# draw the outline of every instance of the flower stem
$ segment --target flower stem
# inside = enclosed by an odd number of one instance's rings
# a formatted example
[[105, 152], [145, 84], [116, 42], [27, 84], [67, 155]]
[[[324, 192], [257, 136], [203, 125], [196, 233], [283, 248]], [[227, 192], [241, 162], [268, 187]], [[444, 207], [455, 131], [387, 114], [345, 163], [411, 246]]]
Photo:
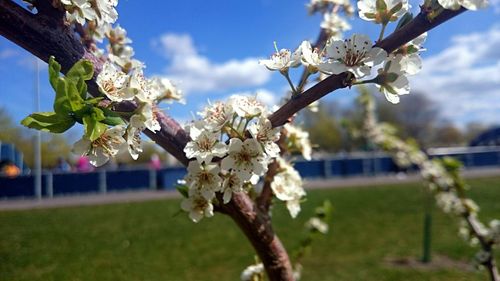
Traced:
[[376, 78], [367, 80], [360, 81], [356, 81], [352, 82], [352, 85], [359, 85], [372, 83], [376, 83]]
[[387, 23], [383, 23], [382, 26], [379, 37], [377, 41], [378, 42], [382, 41], [384, 35], [385, 29], [387, 25]]
[[297, 90], [296, 89], [293, 84], [293, 83], [290, 78], [289, 75], [288, 71], [286, 72], [281, 72], [284, 77], [285, 77], [288, 82], [290, 86], [292, 91], [292, 95], [294, 95], [298, 94]]
[[305, 69], [306, 73], [305, 75], [301, 80], [297, 88], [298, 91], [303, 92], [303, 89], [306, 84], [308, 79], [311, 74], [307, 68]]

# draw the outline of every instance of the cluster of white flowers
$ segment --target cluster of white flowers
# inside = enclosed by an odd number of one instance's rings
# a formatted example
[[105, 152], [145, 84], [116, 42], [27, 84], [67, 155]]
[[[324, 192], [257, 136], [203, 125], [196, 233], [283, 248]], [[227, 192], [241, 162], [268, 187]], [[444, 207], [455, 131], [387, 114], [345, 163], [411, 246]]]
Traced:
[[446, 9], [457, 10], [463, 7], [469, 10], [477, 10], [481, 8], [485, 8], [488, 6], [489, 2], [488, 0], [438, 0], [438, 2], [442, 7]]
[[309, 138], [309, 133], [303, 130], [299, 127], [293, 125], [289, 123], [284, 125], [285, 132], [287, 139], [286, 137], [286, 142], [287, 150], [292, 153], [297, 152], [301, 154], [306, 160], [310, 161], [312, 153], [312, 147]]
[[300, 203], [301, 200], [306, 194], [302, 186], [302, 180], [297, 170], [294, 169], [290, 164], [280, 157], [281, 158], [277, 158], [278, 166], [279, 164], [278, 172], [275, 176], [271, 184], [271, 188], [278, 199], [286, 202], [287, 209], [289, 210], [291, 216], [295, 218], [301, 210]]
[[[389, 54], [381, 48], [374, 46], [374, 41], [364, 34], [353, 34], [349, 39], [341, 40], [342, 31], [347, 30], [349, 26], [346, 21], [341, 18], [336, 11], [328, 12], [330, 5], [338, 5], [343, 6], [347, 5], [336, 1], [319, 1], [313, 0], [309, 6], [311, 11], [323, 11], [325, 20], [321, 23], [322, 28], [328, 29], [329, 38], [325, 46], [321, 50], [313, 48], [310, 42], [305, 41], [293, 52], [287, 49], [277, 50], [270, 59], [261, 61], [269, 70], [282, 72], [288, 80], [294, 93], [295, 89], [287, 76], [290, 67], [298, 67], [301, 62], [309, 74], [320, 73], [320, 77], [348, 72], [352, 73], [355, 79], [359, 80], [371, 76], [374, 69], [377, 69], [376, 78], [363, 81], [355, 81], [355, 83], [375, 83], [390, 103], [398, 103], [400, 95], [408, 94], [410, 90], [409, 82], [406, 76], [416, 74], [422, 68], [422, 63], [418, 53], [423, 50], [421, 46], [425, 39], [426, 33]], [[359, 14], [361, 18], [370, 21], [383, 25], [381, 36], [386, 25], [390, 22], [395, 21], [409, 10], [408, 0], [384, 0], [380, 1], [370, 0], [362, 0], [358, 2]]]
[[[216, 102], [207, 106], [199, 115], [201, 119], [188, 124], [185, 129], [190, 133], [191, 140], [184, 149], [186, 156], [191, 160], [188, 166], [188, 173], [185, 179], [188, 190], [188, 196], [182, 204], [182, 209], [188, 212], [191, 219], [196, 222], [205, 217], [213, 216], [213, 201], [218, 193], [222, 194], [219, 203], [228, 204], [234, 192], [245, 192], [257, 184], [262, 176], [268, 171], [268, 165], [273, 161], [277, 161], [279, 165], [278, 173], [272, 180], [271, 187], [278, 199], [285, 201], [294, 218], [300, 210], [300, 199], [305, 193], [302, 187], [302, 181], [298, 172], [294, 169], [280, 157], [280, 148], [277, 143], [280, 138], [280, 129], [272, 127], [271, 123], [268, 119], [269, 113], [267, 108], [254, 97], [233, 95], [228, 102]], [[298, 133], [294, 138], [293, 143], [300, 142], [306, 143], [303, 134]]]
[[118, 19], [118, 14], [115, 8], [118, 4], [118, 0], [60, 0], [60, 3], [66, 12], [66, 20], [70, 23], [77, 23], [83, 26], [86, 23], [92, 23], [94, 29], [98, 29], [114, 23]]
[[341, 16], [339, 12], [343, 11], [345, 15], [349, 16], [353, 16], [354, 9], [351, 4], [349, 0], [313, 0], [307, 5], [310, 15], [318, 12], [323, 14], [323, 20], [319, 26], [326, 32], [328, 36], [335, 38], [342, 38], [342, 32], [352, 29], [350, 25], [345, 18]]
[[85, 136], [75, 144], [74, 152], [80, 155], [88, 155], [91, 163], [96, 166], [102, 165], [122, 151], [128, 151], [133, 159], [137, 159], [142, 150], [141, 132], [146, 129], [156, 132], [161, 129], [160, 124], [157, 119], [157, 104], [162, 101], [170, 102], [175, 101], [183, 102], [181, 91], [177, 89], [171, 81], [165, 78], [155, 77], [149, 79], [144, 76], [143, 71], [145, 64], [133, 58], [134, 54], [133, 48], [129, 45], [133, 41], [127, 37], [126, 30], [120, 26], [113, 27], [112, 23], [116, 22], [117, 14], [115, 8], [118, 2], [117, 0], [61, 0], [66, 10], [72, 14], [81, 15], [77, 22], [83, 25], [87, 21], [86, 28], [94, 40], [99, 41], [106, 37], [108, 43], [106, 52], [95, 47], [94, 54], [105, 59], [102, 69], [97, 77], [96, 82], [101, 93], [112, 102], [107, 107], [112, 108], [116, 102], [130, 101], [137, 105], [137, 109], [128, 117], [129, 121], [127, 126], [111, 127], [98, 139], [92, 142]]

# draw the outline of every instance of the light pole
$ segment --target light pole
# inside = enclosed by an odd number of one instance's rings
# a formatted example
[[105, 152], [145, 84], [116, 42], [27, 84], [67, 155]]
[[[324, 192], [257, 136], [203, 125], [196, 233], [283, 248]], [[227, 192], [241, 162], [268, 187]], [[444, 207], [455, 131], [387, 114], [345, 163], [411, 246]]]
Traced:
[[[35, 197], [40, 200], [42, 196], [42, 181], [41, 158], [41, 131], [36, 130], [34, 138], [34, 167], [35, 171], [34, 176], [34, 181]], [[34, 102], [35, 112], [40, 112], [40, 96], [39, 73], [39, 64], [38, 59], [39, 58], [35, 57], [35, 85]]]

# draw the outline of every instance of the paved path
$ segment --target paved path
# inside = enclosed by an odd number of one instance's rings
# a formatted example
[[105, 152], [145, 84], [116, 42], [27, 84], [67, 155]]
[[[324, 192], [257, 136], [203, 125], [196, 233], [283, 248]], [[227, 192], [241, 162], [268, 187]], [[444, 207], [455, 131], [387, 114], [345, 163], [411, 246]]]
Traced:
[[[104, 204], [117, 203], [136, 202], [174, 198], [180, 198], [180, 194], [176, 191], [160, 191], [147, 190], [141, 191], [120, 192], [103, 194], [91, 194], [64, 196], [52, 198], [34, 199], [24, 199], [0, 200], [0, 210], [22, 210], [48, 208], [56, 208], [74, 206], [83, 206]], [[356, 177], [329, 179], [307, 180], [304, 186], [308, 189], [316, 189], [339, 188], [366, 186], [385, 184], [392, 184], [416, 182], [422, 179], [417, 173], [412, 175], [402, 176], [393, 175], [370, 177]], [[485, 169], [464, 170], [463, 175], [467, 178], [471, 178], [500, 176], [500, 168], [489, 168]]]

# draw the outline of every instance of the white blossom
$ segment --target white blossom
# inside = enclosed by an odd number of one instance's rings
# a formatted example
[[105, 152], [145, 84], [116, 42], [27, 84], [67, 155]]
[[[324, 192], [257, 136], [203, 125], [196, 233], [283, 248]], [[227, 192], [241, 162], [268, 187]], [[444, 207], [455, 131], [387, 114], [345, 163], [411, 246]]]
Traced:
[[422, 60], [419, 54], [419, 52], [426, 50], [422, 46], [427, 36], [427, 33], [423, 33], [423, 34], [401, 47], [396, 51], [389, 56], [394, 59], [397, 57], [400, 57], [401, 70], [405, 73], [409, 75], [414, 75], [418, 73], [422, 68]]
[[202, 112], [198, 113], [203, 119], [206, 123], [207, 128], [214, 130], [220, 130], [224, 125], [230, 121], [233, 116], [233, 111], [232, 107], [222, 102], [217, 102], [210, 105], [205, 108]]
[[438, 0], [438, 2], [443, 8], [453, 10], [457, 10], [463, 7], [469, 10], [477, 10], [481, 8], [485, 8], [489, 5], [489, 1], [487, 0]]
[[145, 78], [143, 72], [141, 68], [135, 68], [130, 77], [128, 87], [128, 91], [133, 93], [141, 102], [148, 103], [153, 103], [158, 98], [159, 94], [157, 91], [155, 91], [152, 85], [152, 82]]
[[102, 70], [97, 77], [96, 82], [99, 86], [99, 90], [108, 97], [111, 101], [120, 102], [124, 100], [131, 100], [134, 98], [134, 94], [126, 90], [128, 76], [115, 66], [112, 62], [106, 61], [103, 66]]
[[243, 182], [239, 176], [238, 176], [234, 173], [230, 173], [224, 178], [221, 192], [223, 192], [223, 200], [224, 204], [226, 204], [231, 200], [233, 191], [234, 192], [242, 192], [243, 190]]
[[289, 149], [295, 150], [299, 151], [306, 160], [311, 160], [312, 149], [311, 144], [309, 138], [309, 133], [304, 131], [298, 127], [292, 125], [288, 123], [284, 125], [284, 127], [286, 134]]
[[185, 101], [183, 97], [182, 91], [176, 88], [172, 82], [172, 81], [166, 78], [154, 77], [152, 80], [153, 86], [156, 91], [158, 92], [156, 100], [157, 102], [164, 101], [171, 102], [175, 100], [181, 103], [185, 103]]
[[[133, 127], [135, 126], [130, 125], [127, 129], [126, 136], [128, 149], [129, 153], [134, 160], [138, 159], [139, 154], [143, 152], [142, 145], [142, 141], [140, 135], [141, 132], [143, 128]], [[140, 116], [139, 115], [135, 115], [130, 118], [140, 118]], [[134, 122], [130, 122], [132, 123], [136, 123], [135, 120]]]
[[219, 174], [220, 169], [218, 165], [214, 164], [208, 164], [202, 165], [196, 161], [190, 161], [187, 169], [188, 173], [185, 179], [188, 186], [190, 195], [199, 193], [207, 200], [212, 200], [215, 196], [215, 192], [221, 189], [222, 180]]
[[[233, 170], [244, 182], [252, 179], [255, 181], [255, 177], [252, 178], [253, 175], [262, 176], [267, 170], [267, 160], [264, 156], [261, 148], [258, 142], [254, 139], [246, 139], [244, 142], [237, 138], [230, 139], [228, 155], [221, 161], [221, 168], [226, 171]], [[251, 182], [255, 184], [256, 182]]]
[[325, 13], [323, 19], [320, 26], [324, 29], [330, 34], [334, 36], [335, 39], [340, 39], [341, 37], [342, 32], [346, 31], [351, 29], [351, 25], [342, 17], [340, 16], [336, 13]]
[[228, 104], [238, 116], [245, 118], [251, 118], [262, 114], [265, 109], [264, 105], [254, 97], [246, 96], [234, 95], [230, 97]]
[[88, 0], [65, 0], [61, 1], [66, 11], [66, 20], [71, 23], [76, 22], [83, 26], [86, 21], [96, 20], [97, 15], [95, 11]]
[[306, 228], [312, 231], [316, 231], [325, 234], [327, 233], [329, 228], [327, 224], [320, 219], [316, 217], [311, 217], [306, 223]]
[[101, 26], [101, 24], [112, 24], [117, 20], [118, 16], [118, 14], [115, 8], [118, 4], [118, 0], [94, 0], [97, 6], [98, 14], [101, 16], [98, 18], [98, 22]]
[[280, 134], [280, 128], [272, 128], [271, 122], [266, 117], [260, 117], [257, 123], [252, 123], [248, 129], [253, 138], [257, 140], [264, 148], [264, 150], [269, 157], [275, 157], [279, 156], [280, 150], [279, 146], [275, 143], [279, 140]]
[[300, 65], [301, 57], [300, 47], [293, 53], [289, 49], [284, 49], [278, 50], [275, 43], [276, 52], [272, 55], [270, 59], [266, 60], [260, 60], [259, 63], [263, 65], [267, 68], [272, 71], [279, 71], [282, 73], [286, 73], [290, 67], [296, 67]]
[[387, 60], [383, 68], [379, 69], [379, 73], [377, 79], [377, 86], [379, 89], [385, 96], [388, 101], [394, 104], [398, 104], [400, 100], [399, 96], [409, 94], [410, 90], [409, 82], [402, 70], [402, 67], [400, 63], [401, 59], [401, 55], [397, 55], [394, 59]]
[[197, 223], [204, 217], [212, 217], [214, 213], [213, 212], [213, 206], [210, 200], [208, 200], [203, 196], [198, 193], [195, 193], [184, 199], [181, 203], [181, 208], [185, 211], [189, 212], [189, 216], [193, 222]]
[[154, 132], [159, 131], [161, 130], [161, 126], [155, 114], [156, 108], [150, 104], [146, 103], [143, 103], [140, 107], [140, 109], [138, 113], [131, 117], [138, 116], [133, 119], [133, 123], [131, 118], [131, 124], [137, 128], [144, 127]]
[[291, 215], [294, 219], [301, 210], [300, 205], [301, 198], [306, 194], [302, 186], [302, 180], [298, 172], [294, 168], [281, 158], [277, 158], [279, 165], [279, 172], [275, 175], [271, 184], [271, 188], [273, 192], [278, 199], [286, 202], [287, 209], [288, 209]]
[[260, 264], [252, 265], [248, 266], [242, 273], [240, 277], [241, 281], [253, 281], [255, 276], [258, 275], [262, 274], [264, 271], [264, 267], [262, 263], [258, 263]]
[[361, 78], [369, 74], [373, 66], [382, 63], [387, 57], [387, 53], [382, 49], [377, 47], [373, 48], [370, 38], [365, 35], [354, 34], [351, 38], [343, 41], [339, 40], [333, 40], [328, 43], [326, 47], [326, 53], [329, 59], [330, 60], [320, 65], [320, 70], [328, 74], [339, 74], [348, 71], [352, 72], [356, 78]]
[[125, 129], [125, 126], [119, 125], [105, 131], [98, 139], [91, 141], [85, 136], [74, 144], [73, 151], [75, 154], [84, 156], [84, 155], [88, 156], [91, 164], [97, 167], [102, 165], [106, 163], [109, 159], [114, 157], [117, 153], [126, 149], [126, 141], [123, 137]]
[[311, 73], [315, 73], [319, 70], [319, 66], [320, 66], [322, 62], [322, 57], [321, 59], [320, 52], [316, 49], [312, 49], [311, 43], [308, 41], [303, 41], [300, 47], [301, 48], [302, 56], [302, 63], [306, 66], [308, 71]]
[[192, 141], [188, 142], [184, 149], [187, 158], [196, 158], [199, 163], [205, 162], [206, 163], [210, 163], [213, 157], [223, 157], [227, 152], [228, 148], [226, 144], [218, 140], [219, 134], [206, 130], [201, 130], [194, 126], [190, 128], [190, 136]]

